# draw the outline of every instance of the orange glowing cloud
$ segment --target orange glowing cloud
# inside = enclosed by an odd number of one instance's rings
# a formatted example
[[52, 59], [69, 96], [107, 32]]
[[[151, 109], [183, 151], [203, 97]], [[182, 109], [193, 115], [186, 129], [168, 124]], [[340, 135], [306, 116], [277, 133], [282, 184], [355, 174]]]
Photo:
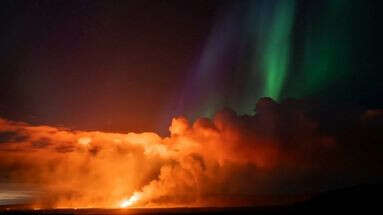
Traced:
[[[137, 206], [222, 205], [255, 204], [250, 198], [257, 196], [288, 193], [291, 184], [295, 184], [294, 192], [299, 193], [318, 188], [324, 183], [329, 183], [340, 174], [348, 175], [348, 169], [342, 164], [347, 161], [353, 162], [345, 153], [345, 147], [333, 136], [324, 134], [318, 128], [318, 123], [298, 110], [286, 113], [280, 112], [271, 112], [247, 116], [239, 116], [228, 109], [217, 113], [213, 119], [201, 118], [190, 124], [185, 117], [174, 118], [169, 129], [171, 136], [162, 138], [154, 132], [138, 133], [110, 133], [95, 131], [76, 131], [46, 126], [37, 126], [0, 119], [0, 177], [2, 186], [15, 182], [33, 186], [34, 193], [29, 200], [37, 207], [124, 207]], [[303, 186], [307, 177], [316, 177], [312, 184]], [[0, 197], [6, 194], [0, 192]]]

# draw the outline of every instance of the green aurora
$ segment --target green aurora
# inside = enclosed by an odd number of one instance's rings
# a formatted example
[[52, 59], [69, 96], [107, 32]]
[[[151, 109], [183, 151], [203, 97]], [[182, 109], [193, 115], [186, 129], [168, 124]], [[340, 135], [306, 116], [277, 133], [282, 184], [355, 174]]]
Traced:
[[[184, 113], [192, 119], [198, 116], [210, 117], [218, 110], [228, 106], [241, 114], [253, 114], [256, 101], [261, 97], [270, 97], [277, 101], [282, 101], [287, 98], [314, 98], [319, 97], [332, 100], [339, 94], [346, 95], [348, 91], [339, 86], [354, 86], [350, 81], [365, 64], [361, 62], [363, 50], [368, 51], [366, 45], [368, 38], [368, 5], [357, 1], [336, 0], [314, 1], [305, 2], [297, 0], [255, 0], [249, 1], [231, 2], [229, 6], [225, 8], [223, 16], [218, 16], [216, 24], [211, 33], [200, 58], [200, 62], [193, 70], [194, 76], [186, 82], [189, 83], [183, 100], [184, 108], [179, 108], [178, 113]], [[352, 61], [358, 61], [359, 68], [354, 67]]]

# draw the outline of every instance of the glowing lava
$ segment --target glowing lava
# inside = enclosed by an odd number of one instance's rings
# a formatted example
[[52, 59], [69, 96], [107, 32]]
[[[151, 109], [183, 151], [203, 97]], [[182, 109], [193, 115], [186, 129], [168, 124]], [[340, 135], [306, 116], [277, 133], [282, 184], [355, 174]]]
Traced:
[[121, 208], [125, 208], [130, 206], [132, 205], [140, 199], [140, 194], [136, 192], [137, 193], [135, 193], [128, 199], [123, 200], [121, 204], [120, 205]]

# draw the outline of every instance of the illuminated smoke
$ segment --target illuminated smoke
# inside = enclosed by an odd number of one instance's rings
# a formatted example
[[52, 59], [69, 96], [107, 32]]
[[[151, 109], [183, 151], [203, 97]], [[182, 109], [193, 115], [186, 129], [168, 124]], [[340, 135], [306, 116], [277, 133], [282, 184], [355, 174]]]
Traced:
[[[352, 113], [349, 121], [339, 120], [348, 112], [318, 118], [308, 105], [299, 101], [290, 100], [279, 104], [270, 99], [265, 98], [257, 101], [256, 116], [240, 116], [230, 110], [224, 110], [217, 113], [212, 119], [200, 118], [192, 123], [184, 117], [173, 118], [169, 129], [171, 134], [163, 138], [153, 132], [139, 133], [108, 133], [97, 131], [76, 131], [46, 126], [37, 126], [0, 119], [0, 186], [7, 187], [16, 182], [23, 185], [23, 190], [17, 189], [18, 197], [28, 193], [28, 200], [36, 207], [113, 207], [196, 206], [242, 205], [275, 203], [275, 199], [267, 200], [266, 196], [298, 195], [330, 188], [341, 182], [344, 185], [357, 183], [377, 175], [380, 177], [381, 145], [368, 142], [379, 142], [381, 137], [377, 128], [382, 119], [381, 110], [374, 110], [358, 114]], [[1, 189], [0, 196], [12, 196], [12, 190]], [[336, 120], [336, 130], [331, 130]]]

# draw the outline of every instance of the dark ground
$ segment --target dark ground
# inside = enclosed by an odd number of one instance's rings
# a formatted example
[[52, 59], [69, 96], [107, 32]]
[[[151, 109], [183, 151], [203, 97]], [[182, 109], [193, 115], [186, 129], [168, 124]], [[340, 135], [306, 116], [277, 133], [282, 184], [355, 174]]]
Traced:
[[238, 207], [216, 208], [174, 208], [128, 209], [79, 209], [75, 210], [71, 209], [32, 210], [20, 209], [6, 209], [8, 206], [0, 206], [0, 215], [17, 215], [15, 214], [25, 215], [34, 214], [32, 215], [43, 214], [49, 215], [52, 214], [58, 214], [62, 215], [71, 214], [79, 214], [88, 215], [93, 214], [97, 215], [116, 214], [158, 214], [162, 215], [169, 214], [233, 214], [276, 214], [331, 214], [335, 213], [344, 214], [352, 213], [361, 214], [382, 214], [383, 211], [381, 206], [383, 198], [382, 199], [383, 184], [377, 185], [362, 185], [323, 193], [318, 195], [310, 200], [300, 203], [284, 206], [250, 207]]

